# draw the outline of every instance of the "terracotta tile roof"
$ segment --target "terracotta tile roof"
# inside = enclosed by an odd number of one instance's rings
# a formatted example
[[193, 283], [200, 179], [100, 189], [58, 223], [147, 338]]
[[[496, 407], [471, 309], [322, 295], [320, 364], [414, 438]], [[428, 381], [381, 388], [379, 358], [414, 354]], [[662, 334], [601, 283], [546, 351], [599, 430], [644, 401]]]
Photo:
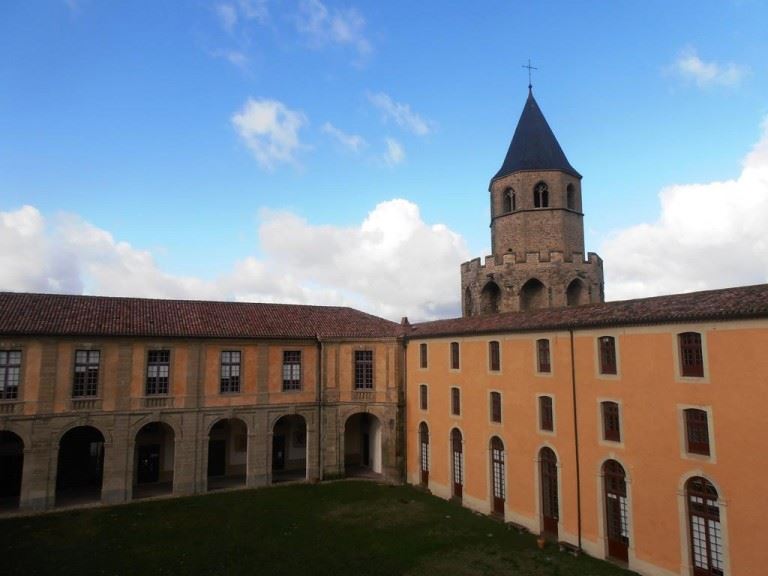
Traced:
[[0, 335], [49, 335], [253, 338], [348, 338], [393, 337], [402, 333], [401, 325], [351, 308], [301, 305], [148, 299], [0, 292]]
[[768, 318], [768, 284], [706, 291], [570, 307], [556, 308], [524, 312], [515, 312], [492, 315], [450, 319], [414, 324], [409, 332], [409, 337], [414, 338], [498, 332], [537, 331], [576, 328], [590, 328], [616, 326], [660, 324], [668, 323], [756, 318]]

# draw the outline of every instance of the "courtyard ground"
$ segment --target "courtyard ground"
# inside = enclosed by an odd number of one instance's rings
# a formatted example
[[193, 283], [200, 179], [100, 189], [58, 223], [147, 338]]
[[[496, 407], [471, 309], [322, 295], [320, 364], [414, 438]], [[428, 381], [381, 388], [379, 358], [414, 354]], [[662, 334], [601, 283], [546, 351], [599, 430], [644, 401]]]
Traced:
[[540, 551], [533, 536], [407, 486], [392, 486], [363, 481], [345, 481], [312, 485], [285, 485], [262, 489], [216, 493], [203, 496], [148, 501], [122, 506], [64, 511], [37, 516], [0, 519], [0, 556], [3, 575], [202, 575], [291, 574], [410, 575], [415, 576], [435, 574], [470, 576], [490, 575], [539, 576], [626, 576], [630, 573], [611, 564], [584, 556], [574, 557], [550, 544]]

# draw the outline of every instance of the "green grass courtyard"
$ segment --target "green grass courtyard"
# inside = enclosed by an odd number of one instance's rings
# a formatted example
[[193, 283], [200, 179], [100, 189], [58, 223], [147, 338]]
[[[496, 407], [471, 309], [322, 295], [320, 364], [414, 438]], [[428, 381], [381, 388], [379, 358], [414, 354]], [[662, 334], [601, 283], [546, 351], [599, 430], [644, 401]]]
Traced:
[[28, 517], [0, 519], [0, 571], [4, 576], [23, 575], [223, 575], [289, 574], [416, 575], [617, 576], [631, 574], [615, 566], [586, 556], [574, 557], [550, 545], [539, 551], [534, 537], [408, 486], [391, 486], [362, 481], [344, 481], [312, 485], [286, 485], [263, 489], [226, 492], [195, 497], [148, 501], [122, 506], [73, 510]]

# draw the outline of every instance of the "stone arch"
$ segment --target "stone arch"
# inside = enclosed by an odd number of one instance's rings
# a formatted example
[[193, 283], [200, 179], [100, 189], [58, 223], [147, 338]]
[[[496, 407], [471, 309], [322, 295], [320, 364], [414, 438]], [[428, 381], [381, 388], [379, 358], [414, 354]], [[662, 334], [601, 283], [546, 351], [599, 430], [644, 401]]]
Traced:
[[576, 306], [588, 303], [589, 301], [589, 296], [587, 288], [582, 280], [576, 278], [571, 281], [566, 290], [566, 304], [569, 306]]
[[507, 187], [503, 193], [503, 207], [502, 212], [506, 214], [515, 211], [516, 207], [516, 203], [515, 192], [512, 187]]
[[58, 443], [58, 448], [55, 501], [57, 505], [69, 505], [97, 501], [101, 499], [105, 450], [105, 436], [99, 429], [91, 425], [76, 425], [68, 428], [61, 436]]
[[533, 204], [535, 208], [545, 208], [549, 207], [549, 191], [548, 186], [545, 181], [540, 181], [534, 186], [533, 193]]
[[529, 278], [523, 285], [520, 291], [520, 310], [526, 311], [545, 308], [549, 305], [547, 290], [544, 284], [536, 278]]
[[501, 297], [501, 290], [496, 282], [490, 279], [483, 288], [480, 295], [481, 303], [480, 314], [491, 314], [499, 312]]
[[308, 445], [307, 422], [303, 416], [298, 414], [292, 414], [279, 417], [272, 426], [272, 483], [296, 480], [307, 480]]
[[346, 476], [368, 476], [382, 473], [382, 427], [381, 420], [375, 415], [369, 412], [356, 412], [346, 418], [344, 428], [344, 468]]
[[21, 436], [9, 430], [0, 430], [0, 510], [13, 509], [18, 508], [20, 500], [23, 472], [25, 443]]
[[239, 418], [235, 417], [215, 419], [208, 428], [207, 490], [213, 490], [244, 485], [246, 480], [247, 460], [248, 432], [247, 424]]
[[176, 440], [177, 436], [174, 427], [167, 422], [159, 421], [152, 421], [143, 424], [134, 436], [133, 481], [133, 498], [140, 498], [172, 493], [175, 473]]
[[469, 286], [467, 286], [464, 292], [464, 316], [470, 316], [474, 314], [474, 306], [472, 294], [471, 290]]

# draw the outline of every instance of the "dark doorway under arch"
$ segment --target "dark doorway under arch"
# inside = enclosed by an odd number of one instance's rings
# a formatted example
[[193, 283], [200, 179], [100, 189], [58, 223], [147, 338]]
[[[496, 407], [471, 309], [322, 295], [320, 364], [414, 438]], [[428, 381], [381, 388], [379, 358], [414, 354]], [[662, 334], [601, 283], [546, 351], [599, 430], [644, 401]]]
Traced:
[[175, 450], [175, 433], [169, 425], [161, 422], [151, 422], [143, 426], [137, 433], [135, 438], [134, 461], [134, 477], [133, 498], [141, 498], [173, 493]]
[[56, 505], [70, 505], [91, 502], [100, 501], [103, 477], [104, 453], [104, 436], [100, 431], [91, 426], [79, 426], [70, 430], [63, 435], [59, 443], [55, 501]]
[[244, 485], [246, 481], [247, 453], [247, 447], [248, 441], [246, 424], [238, 418], [231, 418], [218, 420], [209, 431], [208, 446], [207, 484], [208, 490], [213, 490]]
[[8, 431], [0, 431], [0, 510], [14, 509], [18, 507], [20, 498], [23, 472], [24, 446], [23, 440], [15, 433]]
[[296, 480], [305, 480], [307, 476], [307, 451], [308, 447], [307, 428], [305, 419], [299, 415], [287, 415], [278, 419], [273, 427], [272, 446], [272, 483]]
[[368, 413], [356, 413], [348, 418], [345, 425], [344, 438], [344, 463], [346, 476], [368, 476], [381, 474], [382, 470], [382, 433], [380, 421], [375, 415]]

